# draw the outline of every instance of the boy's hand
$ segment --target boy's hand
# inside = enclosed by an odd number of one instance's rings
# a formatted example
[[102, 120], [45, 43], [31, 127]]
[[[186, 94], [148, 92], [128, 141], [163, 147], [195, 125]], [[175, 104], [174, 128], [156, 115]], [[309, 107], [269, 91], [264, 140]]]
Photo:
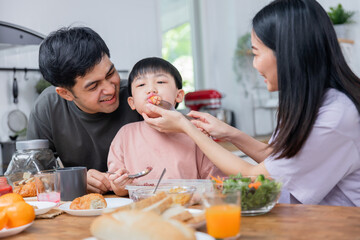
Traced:
[[109, 179], [111, 186], [112, 189], [116, 195], [120, 196], [124, 196], [128, 194], [128, 192], [125, 188], [125, 186], [132, 183], [133, 181], [133, 179], [129, 179], [128, 176], [128, 171], [125, 169], [120, 169], [116, 171], [115, 174], [109, 174]]

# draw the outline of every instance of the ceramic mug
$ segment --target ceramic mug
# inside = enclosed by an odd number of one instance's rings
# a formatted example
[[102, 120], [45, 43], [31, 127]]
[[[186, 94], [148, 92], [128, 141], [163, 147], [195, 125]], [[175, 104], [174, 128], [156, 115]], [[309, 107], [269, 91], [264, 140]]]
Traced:
[[71, 201], [78, 197], [80, 197], [86, 194], [87, 194], [87, 168], [85, 167], [66, 167], [64, 168], [60, 168], [56, 170], [60, 175], [61, 187], [61, 201]]

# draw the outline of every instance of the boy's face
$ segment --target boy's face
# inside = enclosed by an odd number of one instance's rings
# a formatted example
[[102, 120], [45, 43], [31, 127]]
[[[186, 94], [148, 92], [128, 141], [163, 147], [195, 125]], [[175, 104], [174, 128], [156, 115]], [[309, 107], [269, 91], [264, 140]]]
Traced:
[[71, 90], [57, 86], [56, 90], [59, 95], [68, 101], [72, 101], [84, 112], [92, 114], [100, 112], [105, 113], [110, 113], [114, 111], [118, 108], [119, 104], [120, 77], [114, 66], [106, 54], [102, 59], [101, 62], [94, 66], [92, 70], [83, 77], [78, 77], [75, 79], [76, 83]]
[[150, 94], [154, 94], [159, 96], [163, 99], [174, 105], [181, 102], [184, 96], [184, 91], [181, 89], [177, 89], [174, 77], [171, 75], [162, 71], [152, 73], [148, 73], [136, 77], [131, 84], [132, 96], [128, 98], [128, 102], [132, 110], [136, 109], [139, 114], [146, 113], [150, 117], [158, 117], [153, 113], [149, 112], [145, 105], [148, 103], [148, 98]]

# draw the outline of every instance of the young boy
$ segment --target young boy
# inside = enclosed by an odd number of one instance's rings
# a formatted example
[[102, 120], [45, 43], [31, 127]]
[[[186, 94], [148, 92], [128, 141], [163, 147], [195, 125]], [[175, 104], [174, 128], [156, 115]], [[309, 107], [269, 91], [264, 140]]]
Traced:
[[[114, 193], [120, 196], [128, 195], [125, 186], [133, 181], [128, 178], [128, 173], [136, 173], [142, 171], [148, 167], [153, 167], [152, 171], [141, 179], [158, 179], [163, 169], [168, 169], [163, 179], [208, 179], [210, 175], [217, 176], [225, 176], [203, 153], [191, 139], [186, 134], [180, 133], [162, 133], [155, 130], [149, 126], [143, 121], [132, 123], [126, 125], [119, 130], [110, 147], [108, 158], [108, 171], [117, 173], [108, 176]], [[148, 98], [155, 95], [177, 106], [183, 100], [184, 92], [182, 89], [182, 79], [180, 74], [176, 68], [170, 63], [160, 58], [151, 57], [141, 60], [134, 66], [129, 76], [128, 83], [128, 89], [129, 93], [128, 102], [131, 108], [141, 114], [144, 112], [151, 117], [157, 117], [148, 112], [146, 106]]]

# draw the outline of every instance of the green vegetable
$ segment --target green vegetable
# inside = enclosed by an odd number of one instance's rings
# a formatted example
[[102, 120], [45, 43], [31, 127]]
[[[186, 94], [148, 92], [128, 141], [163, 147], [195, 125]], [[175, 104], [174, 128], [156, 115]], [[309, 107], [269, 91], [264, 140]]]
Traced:
[[239, 174], [237, 175], [233, 175], [231, 176], [223, 182], [223, 190], [222, 188], [223, 193], [232, 192], [237, 190], [241, 190], [242, 206], [242, 210], [254, 210], [259, 209], [266, 206], [276, 200], [281, 190], [281, 183], [274, 181], [276, 180], [265, 179], [264, 175], [257, 176], [254, 182], [261, 182], [261, 185], [257, 189], [253, 188], [249, 188], [249, 184], [252, 183], [251, 178], [247, 177], [243, 177]]

